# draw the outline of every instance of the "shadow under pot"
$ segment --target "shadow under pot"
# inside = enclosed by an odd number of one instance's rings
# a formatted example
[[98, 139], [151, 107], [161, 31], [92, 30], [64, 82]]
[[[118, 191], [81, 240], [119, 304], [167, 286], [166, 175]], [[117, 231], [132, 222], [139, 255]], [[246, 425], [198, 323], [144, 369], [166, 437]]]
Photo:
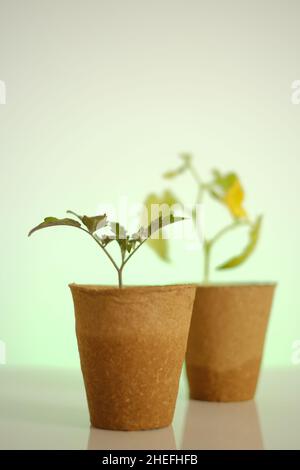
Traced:
[[199, 400], [229, 402], [249, 400], [253, 398], [255, 394], [262, 358], [265, 338], [275, 288], [275, 284], [210, 285], [197, 287], [189, 335], [186, 359], [186, 366], [191, 398]]
[[81, 365], [86, 391], [91, 423], [93, 427], [115, 430], [139, 430], [160, 428], [169, 426], [172, 422], [178, 390], [179, 380], [186, 349], [189, 328], [195, 294], [195, 286], [186, 285], [115, 288], [111, 287], [70, 284], [74, 302], [76, 325], [76, 332]]

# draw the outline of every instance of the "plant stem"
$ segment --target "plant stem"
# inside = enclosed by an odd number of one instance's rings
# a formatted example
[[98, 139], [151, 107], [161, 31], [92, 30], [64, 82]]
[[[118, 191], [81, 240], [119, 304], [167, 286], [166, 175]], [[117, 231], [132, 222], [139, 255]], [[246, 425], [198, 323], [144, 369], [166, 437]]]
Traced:
[[249, 221], [245, 220], [235, 220], [235, 221], [226, 226], [214, 235], [214, 236], [210, 241], [211, 245], [213, 244], [227, 233], [232, 230], [239, 226], [245, 225], [249, 225]]
[[202, 202], [203, 196], [203, 192], [204, 186], [200, 177], [200, 176], [194, 166], [190, 163], [189, 163], [187, 168], [189, 169], [190, 173], [197, 185], [197, 192], [195, 204], [198, 204]]
[[190, 163], [188, 167], [190, 171], [191, 174], [198, 185], [202, 186], [202, 181], [199, 174], [198, 173], [194, 166]]
[[210, 264], [211, 244], [209, 241], [205, 241], [204, 244], [204, 273], [203, 282], [204, 284], [208, 284], [209, 282], [210, 268]]
[[110, 254], [96, 237], [91, 233], [87, 230], [81, 227], [77, 227], [81, 230], [85, 232], [91, 236], [104, 252], [111, 262], [117, 271], [118, 272], [118, 276], [119, 288], [123, 287], [122, 286], [122, 271], [124, 263], [122, 264], [120, 268], [118, 266]]
[[198, 187], [197, 194], [196, 198], [195, 205], [200, 204], [201, 204], [203, 199], [204, 193], [204, 189], [202, 184], [199, 184]]
[[123, 287], [122, 276], [122, 268], [118, 269], [118, 280], [119, 288], [122, 288]]
[[112, 263], [117, 271], [120, 269], [110, 254], [106, 249], [100, 242], [98, 239], [91, 234], [92, 237], [101, 248]]

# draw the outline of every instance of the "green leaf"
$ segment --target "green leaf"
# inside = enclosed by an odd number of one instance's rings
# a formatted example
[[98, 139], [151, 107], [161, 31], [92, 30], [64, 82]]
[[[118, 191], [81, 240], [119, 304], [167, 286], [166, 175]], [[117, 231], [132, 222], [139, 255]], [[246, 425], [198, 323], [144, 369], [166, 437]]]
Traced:
[[107, 219], [106, 214], [102, 215], [92, 216], [90, 217], [85, 215], [81, 216], [72, 211], [68, 210], [67, 213], [70, 213], [74, 215], [82, 221], [82, 222], [86, 227], [90, 233], [94, 233], [97, 230], [105, 226], [107, 222]]
[[256, 220], [253, 226], [251, 226], [249, 233], [249, 240], [247, 245], [241, 254], [237, 255], [221, 265], [216, 268], [219, 270], [228, 269], [236, 267], [240, 265], [247, 260], [254, 250], [257, 244], [258, 239], [259, 239], [262, 220], [262, 216], [259, 216]]
[[92, 233], [106, 225], [106, 214], [102, 215], [94, 216], [91, 217], [87, 216], [83, 216], [82, 221], [89, 231], [90, 232]]
[[162, 174], [163, 178], [168, 179], [172, 179], [178, 176], [183, 173], [186, 169], [186, 166], [184, 165], [182, 165], [173, 170], [168, 171]]
[[187, 164], [189, 164], [191, 161], [193, 157], [192, 156], [192, 155], [186, 152], [184, 152], [180, 154], [179, 157], [180, 158]]
[[226, 193], [238, 178], [236, 174], [232, 172], [226, 174], [222, 174], [219, 170], [215, 169], [211, 171], [213, 175], [213, 180], [210, 186], [209, 192], [211, 196], [215, 199], [219, 201], [223, 201], [223, 199]]
[[184, 217], [176, 217], [172, 214], [166, 217], [161, 216], [154, 220], [146, 227], [141, 227], [137, 234], [137, 240], [140, 242], [147, 240], [147, 244], [153, 249], [154, 249], [157, 255], [165, 261], [169, 261], [168, 250], [168, 240], [161, 237], [161, 232], [159, 239], [155, 239], [151, 238], [152, 235], [163, 228], [171, 224], [182, 221], [187, 219]]
[[238, 178], [236, 174], [236, 173], [231, 172], [226, 174], [221, 174], [219, 170], [214, 169], [212, 172], [215, 180], [212, 182], [225, 192], [229, 189]]
[[127, 239], [127, 241], [126, 248], [128, 253], [129, 253], [133, 250], [135, 249], [136, 244], [138, 241], [139, 240], [131, 239]]
[[169, 241], [161, 237], [158, 239], [149, 238], [147, 242], [148, 247], [154, 251], [159, 258], [166, 262], [170, 262], [169, 249]]
[[130, 252], [132, 247], [131, 245], [129, 249], [129, 247], [128, 242], [129, 238], [125, 229], [120, 223], [116, 222], [109, 222], [108, 225], [109, 228], [112, 233], [100, 238], [100, 242], [104, 247], [108, 245], [111, 241], [115, 241], [117, 242], [119, 246], [121, 251], [122, 257], [124, 257], [126, 253], [130, 248]]
[[171, 212], [171, 207], [179, 202], [178, 198], [172, 192], [172, 191], [167, 189], [161, 194], [163, 195], [158, 195], [154, 193], [149, 194], [146, 199], [144, 203], [148, 211], [148, 220], [151, 216], [151, 206], [154, 205], [164, 205], [169, 206], [169, 211], [166, 212], [169, 213]]
[[173, 170], [165, 172], [162, 176], [166, 179], [172, 179], [185, 172], [186, 170], [189, 166], [193, 156], [187, 153], [183, 153], [179, 155], [179, 157], [183, 162], [183, 164]]
[[108, 236], [105, 236], [99, 239], [99, 240], [104, 247], [106, 247], [109, 243], [113, 241], [113, 239]]
[[225, 205], [234, 219], [241, 219], [247, 217], [247, 212], [243, 206], [244, 196], [244, 190], [238, 177], [236, 173], [231, 172], [223, 175], [217, 170], [213, 170], [214, 180], [210, 183], [209, 188], [209, 192], [212, 197]]
[[35, 227], [29, 232], [28, 236], [29, 236], [36, 231], [41, 229], [50, 227], [63, 225], [68, 226], [81, 227], [81, 224], [77, 221], [73, 219], [69, 218], [57, 219], [59, 218], [53, 217], [46, 217], [42, 223]]
[[150, 237], [155, 233], [165, 227], [176, 222], [186, 220], [186, 218], [184, 217], [177, 217], [172, 214], [168, 215], [170, 216], [160, 216], [156, 219], [152, 221], [151, 222], [147, 227], [141, 227], [139, 232], [142, 239], [146, 239]]
[[127, 250], [127, 239], [116, 239], [117, 242], [120, 248], [122, 256], [122, 258], [124, 258]]
[[109, 225], [110, 229], [113, 233], [112, 235], [108, 235], [108, 236], [111, 240], [115, 240], [118, 244], [120, 248], [122, 256], [122, 258], [124, 258], [127, 250], [127, 241], [128, 243], [127, 233], [124, 227], [117, 222], [110, 222]]
[[[148, 196], [145, 201], [145, 205], [148, 211], [148, 220], [151, 220], [151, 207], [153, 204], [169, 206], [169, 210], [167, 210], [165, 215], [171, 214], [171, 208], [174, 204], [179, 203], [178, 198], [169, 190], [165, 190], [161, 196], [153, 193]], [[169, 247], [168, 240], [161, 237], [157, 239], [150, 238], [147, 242], [147, 244], [163, 261], [169, 261]], [[135, 236], [137, 240], [139, 235], [135, 234]]]

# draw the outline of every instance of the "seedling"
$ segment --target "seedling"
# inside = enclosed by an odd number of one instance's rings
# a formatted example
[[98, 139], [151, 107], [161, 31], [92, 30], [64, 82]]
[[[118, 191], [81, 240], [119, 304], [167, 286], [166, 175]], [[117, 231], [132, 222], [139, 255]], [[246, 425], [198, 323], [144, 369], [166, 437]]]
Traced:
[[[118, 276], [118, 282], [120, 289], [123, 284], [123, 272], [124, 268], [128, 262], [141, 246], [156, 232], [168, 225], [184, 219], [184, 217], [176, 217], [171, 213], [167, 216], [160, 215], [147, 226], [141, 226], [137, 232], [129, 236], [124, 227], [117, 222], [108, 222], [106, 214], [89, 217], [85, 215], [81, 216], [72, 211], [66, 211], [77, 218], [64, 218], [60, 219], [53, 217], [46, 217], [43, 222], [35, 227], [29, 232], [28, 236], [41, 229], [57, 226], [67, 226], [76, 228], [87, 234], [94, 239], [113, 265], [117, 272]], [[121, 260], [119, 265], [108, 250], [108, 246], [112, 241], [116, 242], [120, 249]]]
[[[207, 181], [203, 181], [194, 165], [191, 154], [180, 154], [181, 164], [173, 170], [167, 172], [163, 175], [165, 179], [172, 179], [184, 174], [189, 174], [193, 179], [196, 189], [196, 200], [195, 204], [201, 204], [207, 195], [223, 206], [228, 210], [232, 220], [210, 238], [205, 238], [203, 244], [203, 256], [204, 260], [203, 273], [203, 279], [204, 283], [208, 283], [210, 278], [211, 256], [212, 249], [219, 240], [229, 232], [243, 226], [248, 227], [248, 242], [245, 248], [237, 255], [231, 258], [227, 261], [217, 266], [218, 270], [230, 269], [238, 266], [245, 262], [255, 249], [260, 233], [262, 216], [258, 216], [256, 219], [252, 220], [247, 213], [243, 206], [244, 196], [244, 191], [237, 174], [232, 172], [223, 174], [216, 169], [212, 170], [212, 177]], [[166, 190], [161, 198], [153, 193], [146, 198], [146, 205], [149, 205], [154, 199], [156, 203], [172, 205], [179, 202], [178, 198], [169, 190]], [[167, 259], [167, 240], [152, 240], [151, 246], [162, 259]], [[196, 211], [193, 211], [193, 218], [196, 222]]]

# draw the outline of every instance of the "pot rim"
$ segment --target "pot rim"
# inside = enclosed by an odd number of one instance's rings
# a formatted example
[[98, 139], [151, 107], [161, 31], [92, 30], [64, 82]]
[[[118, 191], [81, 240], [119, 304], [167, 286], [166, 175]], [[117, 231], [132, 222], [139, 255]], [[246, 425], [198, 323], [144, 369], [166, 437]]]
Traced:
[[120, 288], [116, 285], [109, 285], [87, 284], [81, 284], [71, 283], [68, 285], [71, 290], [75, 289], [79, 291], [91, 293], [108, 293], [112, 292], [117, 293], [136, 291], [143, 292], [141, 291], [152, 292], [160, 292], [175, 291], [191, 289], [195, 290], [197, 286], [196, 284], [186, 283], [188, 284], [177, 284], [155, 285], [125, 285]]
[[278, 282], [276, 281], [256, 281], [250, 282], [244, 281], [246, 282], [235, 282], [221, 283], [223, 282], [217, 283], [213, 283], [203, 284], [199, 283], [194, 285], [198, 288], [203, 288], [207, 289], [212, 288], [233, 288], [240, 287], [238, 288], [257, 287], [272, 287], [276, 288], [278, 286]]

